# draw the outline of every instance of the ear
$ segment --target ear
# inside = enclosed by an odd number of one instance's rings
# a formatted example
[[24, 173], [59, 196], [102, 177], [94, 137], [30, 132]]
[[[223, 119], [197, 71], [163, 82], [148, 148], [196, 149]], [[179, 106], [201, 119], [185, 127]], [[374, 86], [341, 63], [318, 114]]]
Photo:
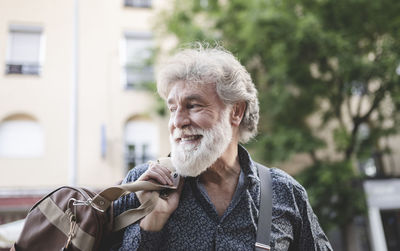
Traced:
[[239, 127], [240, 124], [244, 115], [244, 113], [246, 109], [246, 104], [243, 100], [242, 102], [238, 102], [233, 105], [231, 113], [231, 124], [234, 126]]

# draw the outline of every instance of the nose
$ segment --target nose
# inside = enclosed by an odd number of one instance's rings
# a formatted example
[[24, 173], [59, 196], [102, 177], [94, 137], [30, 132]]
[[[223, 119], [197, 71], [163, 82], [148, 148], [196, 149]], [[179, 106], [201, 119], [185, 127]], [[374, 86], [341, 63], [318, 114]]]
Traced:
[[186, 110], [180, 109], [180, 108], [175, 111], [174, 115], [172, 115], [171, 119], [173, 124], [175, 128], [179, 128], [182, 129], [189, 125], [190, 124], [190, 120]]

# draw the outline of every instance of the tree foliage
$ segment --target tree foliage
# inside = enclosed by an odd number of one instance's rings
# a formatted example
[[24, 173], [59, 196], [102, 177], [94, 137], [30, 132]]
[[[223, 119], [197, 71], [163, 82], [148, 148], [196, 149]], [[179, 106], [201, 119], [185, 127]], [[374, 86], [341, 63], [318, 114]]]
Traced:
[[[250, 72], [259, 92], [261, 118], [257, 140], [250, 145], [259, 160], [269, 164], [284, 161], [298, 153], [308, 153], [313, 163], [300, 177], [308, 191], [317, 213], [325, 226], [334, 225], [343, 226], [351, 221], [352, 217], [363, 212], [362, 192], [356, 189], [359, 177], [355, 163], [365, 161], [375, 154], [380, 156], [390, 152], [390, 148], [381, 144], [382, 139], [398, 133], [399, 124], [400, 92], [399, 78], [400, 48], [400, 2], [395, 0], [368, 1], [364, 0], [197, 0], [190, 1], [176, 0], [172, 2], [172, 11], [164, 12], [156, 26], [161, 33], [175, 36], [181, 44], [197, 41], [218, 42], [235, 54]], [[329, 144], [334, 144], [334, 151], [331, 155], [321, 154]], [[309, 121], [316, 116], [317, 120]]]

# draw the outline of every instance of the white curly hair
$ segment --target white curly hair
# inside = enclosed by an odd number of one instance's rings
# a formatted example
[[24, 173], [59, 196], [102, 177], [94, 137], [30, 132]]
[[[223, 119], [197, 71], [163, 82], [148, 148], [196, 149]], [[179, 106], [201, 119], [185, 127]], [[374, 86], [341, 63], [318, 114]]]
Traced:
[[239, 127], [239, 142], [246, 143], [257, 134], [257, 126], [259, 119], [259, 104], [257, 96], [257, 91], [249, 73], [233, 54], [220, 46], [211, 48], [198, 43], [190, 48], [182, 49], [161, 66], [157, 78], [157, 89], [160, 96], [166, 100], [170, 90], [175, 83], [182, 81], [192, 84], [215, 84], [217, 93], [223, 102], [228, 105], [243, 101], [247, 104], [244, 116]]

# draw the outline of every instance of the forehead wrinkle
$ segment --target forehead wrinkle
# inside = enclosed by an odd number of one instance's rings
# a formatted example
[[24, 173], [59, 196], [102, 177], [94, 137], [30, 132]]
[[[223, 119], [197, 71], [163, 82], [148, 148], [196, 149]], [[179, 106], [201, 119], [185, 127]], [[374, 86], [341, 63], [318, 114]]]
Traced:
[[195, 94], [191, 94], [193, 95], [190, 95], [184, 98], [184, 100], [189, 101], [194, 101], [192, 100], [197, 101], [204, 101], [203, 97], [201, 95]]
[[[199, 101], [204, 102], [204, 98], [200, 95], [196, 94], [191, 94], [187, 96], [182, 98], [182, 100], [187, 102], [194, 101]], [[172, 98], [168, 98], [167, 101], [168, 104], [172, 104], [175, 103], [174, 98], [170, 97]]]

